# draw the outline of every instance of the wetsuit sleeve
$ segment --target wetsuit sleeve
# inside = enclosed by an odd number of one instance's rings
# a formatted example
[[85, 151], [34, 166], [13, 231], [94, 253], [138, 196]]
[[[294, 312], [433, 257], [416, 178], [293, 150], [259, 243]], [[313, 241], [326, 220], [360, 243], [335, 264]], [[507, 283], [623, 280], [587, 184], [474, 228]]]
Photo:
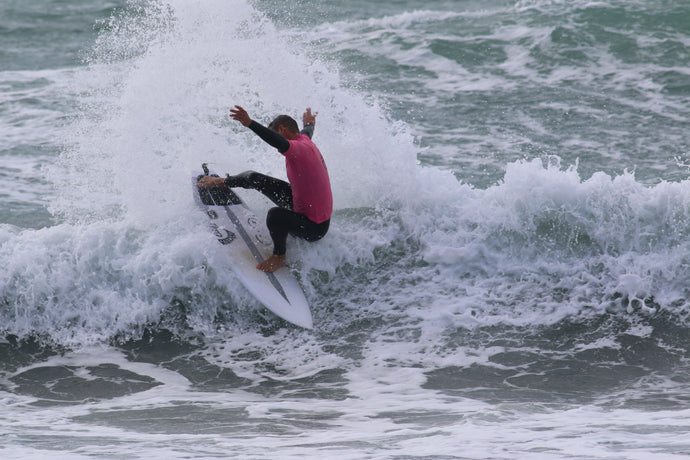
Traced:
[[307, 135], [310, 139], [313, 137], [314, 130], [315, 128], [314, 124], [310, 123], [306, 125], [305, 125], [301, 132], [299, 133]]
[[273, 131], [257, 122], [252, 120], [252, 121], [248, 127], [258, 135], [263, 140], [270, 145], [276, 148], [280, 153], [284, 153], [288, 151], [290, 147], [289, 141], [277, 132]]

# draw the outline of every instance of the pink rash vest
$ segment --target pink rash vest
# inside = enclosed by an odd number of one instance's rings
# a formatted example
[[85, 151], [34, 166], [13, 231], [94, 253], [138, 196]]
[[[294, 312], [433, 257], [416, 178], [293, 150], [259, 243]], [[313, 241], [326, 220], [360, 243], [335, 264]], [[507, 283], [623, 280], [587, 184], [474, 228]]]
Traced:
[[313, 143], [308, 135], [300, 134], [297, 138], [289, 141], [290, 147], [286, 152], [282, 153], [285, 157], [287, 174], [292, 190], [294, 211], [305, 215], [313, 222], [319, 224], [331, 218], [333, 206], [332, 194], [328, 172], [322, 156], [317, 146]]

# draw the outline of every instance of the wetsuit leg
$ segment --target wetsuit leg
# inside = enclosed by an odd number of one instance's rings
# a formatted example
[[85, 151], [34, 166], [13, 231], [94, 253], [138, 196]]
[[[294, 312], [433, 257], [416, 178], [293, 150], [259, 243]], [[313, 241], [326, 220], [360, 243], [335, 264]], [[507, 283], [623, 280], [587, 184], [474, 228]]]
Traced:
[[229, 187], [238, 187], [258, 190], [278, 206], [270, 209], [267, 215], [266, 221], [274, 246], [273, 254], [282, 256], [286, 251], [286, 242], [288, 234], [304, 239], [311, 242], [321, 239], [328, 231], [330, 220], [317, 224], [304, 215], [293, 211], [293, 203], [290, 183], [253, 171], [247, 171], [240, 174], [226, 177], [225, 184]]
[[289, 183], [285, 181], [252, 171], [247, 171], [234, 176], [228, 176], [225, 180], [225, 184], [229, 187], [238, 187], [257, 190], [263, 194], [278, 206], [286, 209], [293, 210], [293, 204], [291, 188]]
[[288, 234], [304, 239], [311, 242], [321, 239], [328, 231], [330, 220], [317, 224], [312, 221], [304, 215], [281, 207], [275, 207], [269, 210], [266, 221], [274, 246], [273, 254], [278, 255], [283, 255], [286, 251], [286, 242]]

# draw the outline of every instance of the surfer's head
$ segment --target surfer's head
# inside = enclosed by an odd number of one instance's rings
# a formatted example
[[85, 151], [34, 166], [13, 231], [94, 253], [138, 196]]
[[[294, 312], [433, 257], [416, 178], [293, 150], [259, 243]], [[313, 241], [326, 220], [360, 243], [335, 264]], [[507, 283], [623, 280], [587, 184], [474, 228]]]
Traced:
[[[279, 115], [269, 124], [268, 128], [279, 133], [288, 139], [292, 139], [298, 135], [299, 135], [299, 128], [297, 122], [291, 117], [287, 115]], [[285, 132], [280, 132], [282, 127]]]

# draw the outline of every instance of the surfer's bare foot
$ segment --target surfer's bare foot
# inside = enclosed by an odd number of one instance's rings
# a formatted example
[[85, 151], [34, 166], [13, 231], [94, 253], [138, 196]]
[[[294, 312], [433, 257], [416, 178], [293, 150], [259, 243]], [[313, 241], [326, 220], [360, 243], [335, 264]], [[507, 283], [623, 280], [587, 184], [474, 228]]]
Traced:
[[259, 264], [257, 265], [257, 269], [261, 270], [265, 272], [274, 272], [285, 265], [285, 255], [276, 255], [274, 254]]

